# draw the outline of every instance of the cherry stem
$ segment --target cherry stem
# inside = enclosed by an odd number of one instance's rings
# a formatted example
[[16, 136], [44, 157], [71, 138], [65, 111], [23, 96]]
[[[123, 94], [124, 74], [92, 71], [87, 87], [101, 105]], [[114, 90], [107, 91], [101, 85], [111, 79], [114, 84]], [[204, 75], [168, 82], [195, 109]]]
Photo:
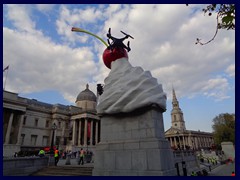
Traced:
[[101, 41], [102, 43], [108, 47], [108, 45], [103, 39], [96, 35], [88, 31], [84, 30], [80, 28], [72, 27], [72, 31], [77, 32], [81, 32], [86, 33], [95, 37]]

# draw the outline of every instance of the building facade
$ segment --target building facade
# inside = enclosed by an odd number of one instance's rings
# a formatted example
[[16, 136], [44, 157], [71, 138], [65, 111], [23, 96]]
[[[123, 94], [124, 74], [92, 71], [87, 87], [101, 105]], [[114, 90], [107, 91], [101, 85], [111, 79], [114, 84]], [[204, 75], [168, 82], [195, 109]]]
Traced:
[[[94, 151], [94, 147], [100, 140], [100, 119], [97, 115], [96, 109], [97, 99], [96, 95], [90, 90], [87, 84], [84, 91], [80, 92], [76, 99], [76, 106], [69, 106], [58, 104], [54, 104], [54, 105], [38, 101], [34, 99], [29, 99], [17, 96], [18, 94], [6, 91], [3, 92], [3, 156], [12, 156], [15, 152], [24, 151], [35, 151], [45, 147], [50, 147], [52, 144], [63, 151], [75, 151], [80, 150], [80, 148], [88, 149]], [[52, 129], [54, 124], [57, 129]]]
[[[51, 147], [52, 144], [63, 151], [70, 151], [74, 152], [79, 150], [82, 148], [90, 150], [94, 152], [95, 146], [100, 140], [100, 132], [101, 128], [100, 117], [98, 116], [96, 111], [97, 99], [96, 95], [90, 90], [88, 85], [86, 85], [86, 89], [79, 93], [75, 102], [75, 106], [71, 105], [70, 106], [58, 104], [50, 104], [31, 99], [21, 97], [16, 93], [5, 91], [3, 91], [3, 156], [12, 156], [15, 152], [24, 151], [35, 151], [45, 147]], [[186, 128], [182, 110], [180, 108], [174, 89], [173, 90], [173, 99], [172, 104], [173, 108], [171, 112], [172, 126], [165, 133], [165, 137], [169, 140], [170, 144], [173, 149], [193, 149], [195, 150], [208, 148], [212, 146], [213, 142], [213, 134], [207, 132], [188, 130]], [[57, 125], [55, 130], [52, 125]]]
[[196, 150], [205, 149], [209, 148], [214, 144], [213, 135], [212, 133], [200, 131], [201, 130], [195, 131], [191, 130], [187, 130], [185, 124], [183, 113], [179, 105], [175, 92], [174, 88], [172, 92], [173, 94], [172, 102], [171, 121], [171, 127], [165, 132], [165, 136], [168, 140], [169, 141], [172, 148], [173, 149], [185, 149], [183, 150], [189, 149]]

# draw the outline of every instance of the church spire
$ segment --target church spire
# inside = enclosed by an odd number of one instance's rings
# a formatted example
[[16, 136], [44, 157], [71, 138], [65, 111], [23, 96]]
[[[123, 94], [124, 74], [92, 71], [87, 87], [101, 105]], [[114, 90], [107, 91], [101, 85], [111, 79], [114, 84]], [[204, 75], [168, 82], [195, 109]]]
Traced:
[[173, 99], [172, 97], [172, 106], [173, 108], [171, 112], [172, 123], [172, 127], [175, 128], [182, 130], [186, 130], [185, 123], [183, 116], [183, 113], [180, 107], [179, 106], [179, 102], [178, 102], [174, 88], [172, 90]]
[[175, 92], [174, 87], [172, 90], [173, 97], [172, 100], [173, 109], [177, 109], [175, 108], [180, 109], [179, 106], [179, 105]]

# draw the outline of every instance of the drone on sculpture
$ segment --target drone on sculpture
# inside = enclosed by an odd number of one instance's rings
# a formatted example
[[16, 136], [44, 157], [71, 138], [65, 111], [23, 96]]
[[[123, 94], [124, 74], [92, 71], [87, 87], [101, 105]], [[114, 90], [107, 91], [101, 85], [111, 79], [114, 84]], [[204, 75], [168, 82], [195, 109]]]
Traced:
[[[107, 39], [109, 45], [108, 48], [109, 49], [113, 50], [114, 48], [119, 47], [124, 48], [129, 52], [131, 50], [130, 45], [130, 41], [128, 41], [127, 46], [123, 43], [124, 40], [129, 38], [129, 37], [133, 39], [135, 39], [132, 36], [122, 31], [119, 31], [125, 35], [125, 37], [119, 39], [112, 36], [111, 33], [111, 28], [109, 28], [107, 36], [108, 37], [108, 41]], [[110, 44], [110, 40], [111, 38], [112, 42]]]

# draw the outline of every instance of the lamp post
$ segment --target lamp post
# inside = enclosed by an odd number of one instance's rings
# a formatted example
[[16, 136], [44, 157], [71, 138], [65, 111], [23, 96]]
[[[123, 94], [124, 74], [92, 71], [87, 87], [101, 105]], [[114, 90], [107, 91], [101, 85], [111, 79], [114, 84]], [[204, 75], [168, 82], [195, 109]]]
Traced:
[[50, 156], [49, 163], [50, 165], [54, 165], [54, 148], [53, 150], [54, 145], [54, 141], [55, 131], [57, 128], [56, 124], [54, 122], [51, 128], [52, 130], [52, 138], [51, 143]]

